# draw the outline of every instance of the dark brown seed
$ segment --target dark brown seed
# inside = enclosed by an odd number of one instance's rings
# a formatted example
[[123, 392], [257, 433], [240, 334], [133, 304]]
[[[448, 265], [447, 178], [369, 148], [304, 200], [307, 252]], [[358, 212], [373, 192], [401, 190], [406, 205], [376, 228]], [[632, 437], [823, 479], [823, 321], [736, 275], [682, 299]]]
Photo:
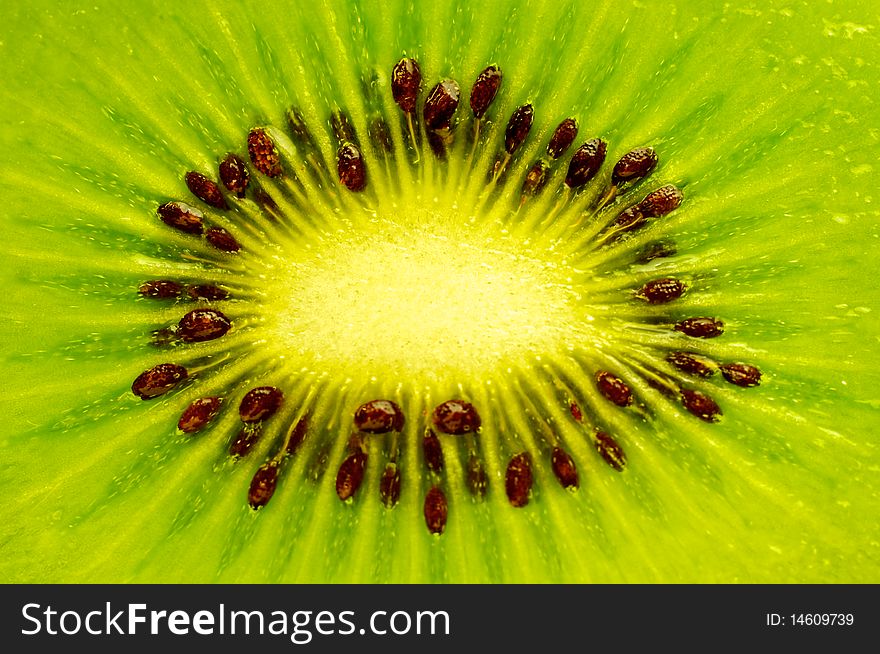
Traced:
[[650, 304], [665, 304], [681, 297], [686, 289], [685, 284], [679, 280], [672, 278], [662, 278], [647, 282], [638, 293], [638, 296]]
[[681, 371], [704, 378], [708, 378], [714, 374], [715, 370], [713, 366], [709, 365], [699, 358], [690, 353], [684, 352], [671, 352], [666, 356], [666, 361]]
[[308, 417], [304, 416], [297, 421], [291, 429], [287, 441], [285, 452], [289, 455], [295, 454], [300, 445], [303, 443], [308, 433], [309, 423]]
[[583, 415], [582, 411], [579, 406], [575, 403], [571, 401], [569, 408], [571, 414], [574, 419], [578, 422], [583, 422]]
[[440, 441], [436, 434], [432, 429], [428, 428], [423, 439], [423, 451], [426, 465], [431, 472], [439, 473], [444, 468], [444, 461], [442, 449]]
[[191, 171], [185, 174], [185, 182], [190, 191], [198, 198], [210, 206], [220, 209], [228, 209], [228, 206], [220, 189], [217, 183], [202, 174], [195, 171]]
[[239, 412], [241, 420], [246, 423], [257, 422], [274, 414], [280, 407], [284, 397], [282, 391], [275, 387], [268, 386], [264, 387], [259, 387], [249, 390], [241, 401], [239, 408]]
[[426, 99], [423, 112], [426, 128], [430, 130], [438, 130], [450, 128], [452, 117], [458, 106], [460, 98], [460, 88], [454, 80], [443, 80], [433, 87]]
[[571, 159], [566, 176], [565, 184], [572, 189], [580, 188], [596, 176], [605, 159], [607, 147], [606, 143], [600, 139], [591, 139], [577, 149]]
[[433, 413], [433, 422], [437, 429], [443, 433], [457, 435], [474, 432], [481, 426], [481, 420], [474, 406], [463, 400], [449, 400], [437, 406]]
[[355, 427], [360, 431], [377, 434], [393, 431], [402, 431], [405, 422], [405, 418], [401, 408], [395, 402], [388, 400], [373, 400], [362, 405], [355, 411], [354, 418]]
[[631, 405], [633, 400], [632, 392], [629, 386], [621, 379], [607, 371], [600, 371], [596, 373], [597, 387], [604, 397], [618, 406], [625, 407]]
[[398, 503], [400, 497], [401, 487], [401, 474], [399, 469], [396, 464], [391, 463], [387, 464], [380, 481], [380, 497], [383, 503], [387, 508], [391, 508]]
[[287, 115], [289, 129], [294, 143], [299, 147], [309, 151], [317, 150], [317, 146], [301, 112], [295, 107], [288, 110]]
[[477, 499], [481, 499], [485, 497], [488, 485], [488, 476], [481, 462], [474, 454], [469, 457], [467, 468], [467, 484], [469, 492]]
[[221, 227], [210, 227], [206, 233], [206, 240], [216, 249], [227, 252], [237, 252], [241, 249], [240, 245], [230, 232]]
[[250, 506], [256, 510], [266, 505], [273, 495], [276, 489], [279, 469], [278, 464], [274, 462], [269, 462], [262, 465], [255, 474], [251, 482], [248, 495], [248, 501]]
[[391, 132], [390, 128], [386, 120], [382, 116], [377, 116], [370, 122], [369, 129], [370, 142], [375, 150], [381, 154], [391, 154], [393, 151], [393, 146]]
[[646, 221], [646, 217], [640, 210], [638, 204], [625, 209], [619, 213], [612, 225], [613, 228], [619, 231], [630, 231], [642, 226]]
[[365, 164], [360, 151], [353, 143], [346, 143], [337, 151], [337, 170], [340, 182], [350, 190], [354, 192], [362, 191], [366, 186], [366, 171]]
[[657, 155], [653, 148], [648, 147], [634, 149], [626, 154], [616, 163], [612, 172], [612, 183], [616, 186], [626, 182], [633, 182], [642, 179], [651, 173], [657, 165], [658, 159]]
[[721, 335], [724, 331], [724, 322], [710, 317], [697, 317], [683, 320], [675, 324], [674, 329], [687, 335], [692, 337], [703, 338], [713, 338]]
[[595, 434], [595, 446], [598, 452], [608, 465], [618, 471], [622, 471], [626, 464], [626, 459], [625, 454], [621, 446], [611, 436], [604, 432], [597, 430]]
[[725, 380], [738, 386], [745, 387], [753, 387], [760, 384], [762, 373], [757, 367], [748, 364], [736, 363], [727, 363], [719, 366]]
[[560, 447], [554, 447], [551, 456], [551, 462], [554, 473], [561, 485], [567, 489], [575, 489], [579, 487], [579, 478], [576, 466], [571, 456]]
[[355, 131], [346, 113], [342, 111], [336, 111], [331, 115], [330, 124], [335, 138], [340, 145], [346, 143], [360, 143], [357, 139]]
[[247, 456], [259, 440], [262, 433], [262, 429], [261, 424], [245, 424], [239, 432], [236, 438], [231, 445], [229, 452], [231, 456], [241, 458]]
[[507, 467], [505, 481], [506, 492], [510, 503], [515, 507], [522, 507], [529, 503], [529, 494], [533, 484], [533, 477], [531, 467], [531, 456], [526, 452], [522, 452], [513, 457], [510, 461]]
[[648, 218], [664, 216], [680, 206], [683, 199], [683, 195], [682, 191], [673, 185], [666, 185], [650, 193], [639, 203], [638, 207], [642, 214]]
[[220, 397], [207, 397], [194, 400], [183, 412], [178, 422], [178, 429], [185, 433], [194, 433], [205, 427], [219, 412], [222, 401]]
[[470, 105], [475, 118], [480, 119], [486, 112], [494, 100], [502, 82], [502, 72], [496, 65], [490, 65], [481, 72], [477, 77], [472, 87], [470, 97]]
[[249, 184], [249, 174], [245, 162], [235, 154], [229, 152], [219, 166], [219, 172], [221, 181], [227, 189], [229, 191], [236, 194], [240, 198], [245, 197], [246, 190]]
[[537, 195], [543, 188], [547, 181], [547, 174], [549, 170], [549, 164], [543, 160], [537, 160], [527, 174], [523, 183], [521, 194], [530, 197]]
[[220, 301], [228, 299], [229, 293], [225, 290], [214, 285], [206, 284], [200, 284], [198, 285], [191, 285], [187, 287], [187, 295], [194, 300]]
[[180, 283], [170, 280], [153, 280], [144, 283], [139, 286], [138, 292], [141, 296], [153, 299], [165, 299], [177, 297], [181, 294], [183, 287]]
[[391, 80], [392, 94], [395, 101], [405, 113], [412, 113], [416, 110], [417, 99], [422, 77], [420, 67], [414, 59], [404, 57], [393, 67]]
[[522, 145], [530, 131], [534, 117], [534, 110], [531, 104], [527, 104], [517, 108], [511, 116], [508, 122], [505, 133], [505, 151], [511, 155]]
[[249, 156], [255, 168], [263, 174], [269, 177], [277, 177], [281, 175], [282, 171], [280, 157], [274, 143], [268, 133], [263, 128], [254, 128], [249, 133], [247, 141]]
[[179, 382], [186, 379], [189, 375], [184, 367], [171, 363], [164, 363], [155, 366], [145, 371], [138, 376], [133, 383], [131, 389], [136, 396], [146, 400], [158, 397], [169, 391]]
[[557, 159], [565, 153], [574, 141], [578, 133], [579, 129], [578, 121], [573, 118], [566, 118], [558, 125], [553, 134], [547, 147], [547, 154], [553, 159]]
[[684, 407], [691, 413], [701, 419], [707, 422], [716, 422], [721, 414], [721, 409], [713, 399], [700, 391], [687, 389], [681, 389], [681, 396]]
[[637, 262], [644, 264], [659, 258], [665, 258], [677, 255], [677, 248], [674, 241], [666, 240], [664, 241], [655, 241], [650, 243], [641, 249], [637, 256]]
[[433, 534], [443, 534], [447, 522], [448, 512], [448, 507], [445, 495], [439, 487], [433, 486], [426, 495], [424, 506], [424, 517], [429, 531]]
[[178, 334], [185, 342], [200, 342], [212, 340], [219, 338], [226, 334], [231, 327], [231, 322], [223, 313], [213, 309], [196, 309], [183, 316], [178, 324]]
[[163, 222], [173, 228], [189, 234], [200, 235], [203, 233], [203, 225], [202, 220], [204, 216], [202, 212], [195, 208], [182, 202], [175, 201], [162, 204], [157, 210], [158, 215]]
[[354, 495], [360, 486], [364, 477], [367, 460], [367, 455], [364, 451], [359, 450], [350, 454], [341, 464], [337, 474], [336, 483], [336, 490], [337, 494], [342, 501], [346, 501]]

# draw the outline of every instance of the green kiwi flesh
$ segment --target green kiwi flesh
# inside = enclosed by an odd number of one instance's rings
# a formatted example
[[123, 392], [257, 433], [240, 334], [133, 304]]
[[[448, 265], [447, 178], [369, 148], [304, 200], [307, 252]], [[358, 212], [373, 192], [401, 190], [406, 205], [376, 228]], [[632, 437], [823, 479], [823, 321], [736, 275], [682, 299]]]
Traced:
[[[6, 76], [0, 125], [3, 246], [3, 342], [0, 579], [7, 581], [501, 582], [742, 581], [878, 581], [877, 314], [878, 213], [872, 184], [878, 135], [876, 26], [865, 6], [652, 7], [634, 3], [433, 2], [416, 17], [404, 1], [371, 6], [329, 1], [321, 11], [247, 3], [195, 3], [183, 9], [47, 3], [3, 9], [0, 55]], [[599, 213], [610, 218], [664, 184], [684, 190], [682, 205], [617, 247], [603, 248], [585, 209], [605, 193], [614, 161], [643, 145], [654, 147], [660, 160], [651, 175]], [[356, 408], [378, 398], [396, 401], [402, 412], [399, 498], [392, 503], [378, 491], [393, 444], [387, 434], [352, 437]], [[197, 200], [184, 178], [192, 170], [217, 180], [218, 165], [230, 151], [247, 161], [254, 185], [242, 201], [225, 192], [226, 211]], [[445, 466], [431, 470], [420, 446], [437, 405], [460, 398], [474, 404], [483, 424], [474, 435], [439, 434]], [[245, 392], [270, 386], [284, 390], [283, 402], [246, 458], [229, 457]], [[660, 353], [682, 349], [710, 361], [752, 363], [764, 373], [757, 389], [677, 372]], [[462, 93], [443, 158], [432, 151], [421, 110], [430, 90], [442, 80], [455, 80]], [[167, 226], [155, 212], [165, 202], [187, 202], [237, 239], [238, 253]], [[520, 206], [522, 181], [567, 116], [579, 120], [578, 140], [556, 161], [543, 191]], [[258, 511], [247, 502], [254, 478], [303, 417], [309, 431], [295, 455], [282, 461], [277, 490]], [[581, 192], [566, 191], [565, 170], [577, 147], [595, 137], [608, 143], [605, 164]], [[392, 67], [404, 56], [417, 61], [423, 74], [413, 129], [391, 94]], [[139, 298], [139, 285], [158, 278], [229, 290], [228, 301]], [[166, 361], [186, 364], [189, 378], [148, 402], [130, 392], [140, 373]], [[504, 73], [473, 147], [470, 85], [492, 63]], [[232, 328], [203, 342], [193, 329], [150, 337], [197, 308], [223, 311]], [[724, 411], [712, 425], [667, 395], [671, 377], [710, 394]], [[285, 173], [275, 181], [248, 158], [248, 135], [257, 127], [273, 137]], [[194, 399], [223, 396], [216, 418], [195, 435], [177, 429], [181, 414]], [[337, 472], [362, 449], [369, 454], [360, 489], [341, 502]], [[292, 106], [304, 116], [326, 170], [316, 172], [288, 125]], [[724, 320], [723, 337], [693, 340], [672, 324], [701, 315]], [[366, 165], [366, 183], [336, 177], [339, 152], [354, 142]], [[515, 149], [504, 141], [508, 117], [527, 104], [535, 111], [528, 135]], [[646, 283], [668, 277], [687, 280], [682, 296], [654, 307]], [[625, 378], [635, 400], [614, 402], [597, 389], [601, 370]], [[469, 490], [469, 452], [477, 448], [488, 487], [482, 500]], [[394, 147], [386, 157], [369, 137], [373, 117], [386, 118]], [[615, 439], [626, 457], [600, 456], [597, 433]], [[636, 261], [639, 251], [673, 241], [676, 254]], [[256, 184], [267, 190], [278, 210], [252, 195]], [[571, 459], [578, 481], [553, 473]], [[444, 525], [435, 488], [445, 493]]]

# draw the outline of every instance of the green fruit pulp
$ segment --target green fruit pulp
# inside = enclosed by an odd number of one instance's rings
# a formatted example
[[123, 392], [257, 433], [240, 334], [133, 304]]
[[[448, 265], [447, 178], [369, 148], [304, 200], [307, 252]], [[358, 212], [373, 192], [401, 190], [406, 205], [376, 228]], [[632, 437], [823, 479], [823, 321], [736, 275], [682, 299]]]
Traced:
[[[0, 51], [5, 77], [0, 128], [4, 289], [0, 413], [6, 420], [0, 460], [0, 578], [7, 581], [508, 582], [854, 582], [879, 580], [877, 330], [878, 215], [872, 185], [878, 138], [876, 15], [855, 5], [654, 6], [637, 3], [468, 3], [445, 0], [418, 7], [400, 1], [371, 6], [329, 1], [322, 9], [217, 2], [179, 7], [51, 4], [3, 8]], [[718, 388], [725, 419], [707, 426], [658, 399], [653, 421], [639, 421], [601, 404], [591, 408], [625, 443], [630, 464], [622, 475], [603, 465], [571, 424], [559, 426], [583, 467], [579, 492], [561, 490], [546, 467], [538, 468], [535, 494], [527, 508], [513, 509], [501, 491], [507, 431], [531, 442], [524, 404], [551, 400], [527, 381], [532, 359], [509, 377], [487, 353], [486, 325], [468, 322], [469, 347], [451, 362], [431, 348], [395, 350], [395, 331], [417, 342], [416, 306], [364, 328], [362, 342], [342, 343], [314, 325], [304, 338], [310, 348], [332, 353], [329, 378], [303, 376], [287, 387], [291, 409], [323, 391], [322, 438], [340, 452], [353, 406], [405, 384], [411, 422], [422, 411], [418, 388], [440, 401], [465, 388], [485, 410], [485, 439], [495, 491], [479, 505], [461, 491], [461, 470], [450, 464], [450, 521], [442, 537], [428, 534], [421, 514], [423, 494], [403, 492], [399, 506], [387, 511], [373, 495], [351, 507], [338, 501], [329, 482], [305, 483], [307, 460], [299, 458], [269, 506], [255, 514], [243, 500], [256, 464], [230, 466], [223, 456], [234, 414], [198, 439], [181, 438], [174, 430], [184, 399], [139, 402], [127, 390], [136, 374], [161, 360], [144, 345], [144, 332], [180, 316], [180, 308], [134, 300], [140, 281], [168, 277], [212, 278], [212, 266], [180, 255], [211, 256], [155, 219], [155, 207], [168, 199], [190, 200], [182, 179], [186, 170], [212, 171], [227, 150], [243, 154], [247, 130], [257, 125], [286, 126], [285, 111], [295, 103], [315, 126], [340, 107], [348, 109], [359, 133], [366, 134], [361, 77], [379, 69], [383, 107], [397, 120], [387, 81], [391, 66], [405, 53], [420, 60], [427, 89], [443, 77], [459, 80], [464, 116], [470, 82], [493, 61], [505, 72], [480, 162], [489, 164], [513, 107], [533, 101], [537, 118], [517, 171], [539, 154], [559, 119], [576, 115], [584, 138], [600, 135], [611, 144], [607, 166], [629, 148], [650, 143], [662, 156], [656, 180], [684, 186], [686, 203], [654, 234], [675, 237], [680, 253], [674, 267], [699, 281], [688, 308], [724, 317], [732, 333], [707, 351], [756, 363], [768, 377], [759, 389]], [[446, 170], [423, 151], [429, 176], [419, 177], [399, 142], [392, 175], [370, 163], [370, 198], [424, 262], [433, 222], [458, 230], [483, 189], [483, 166], [454, 198], [446, 182], [466, 174], [462, 138]], [[259, 305], [267, 360], [294, 346], [284, 330], [284, 280]], [[268, 274], [274, 256], [299, 250], [277, 229], [269, 247], [245, 233], [242, 266]], [[538, 295], [509, 311], [577, 333], [579, 312], [556, 314], [562, 302]], [[500, 250], [513, 258], [548, 240], [526, 220]], [[612, 305], [613, 288], [634, 286], [631, 270], [591, 286], [595, 306]], [[493, 255], [499, 235], [474, 243], [477, 263], [500, 266], [499, 282], [513, 277]], [[352, 358], [373, 335], [380, 383]], [[329, 283], [322, 269], [309, 296], [339, 296], [350, 272]], [[544, 360], [563, 366], [565, 340], [537, 339]], [[362, 215], [333, 246], [375, 236]], [[418, 267], [427, 286], [452, 255], [432, 249], [434, 267]], [[241, 277], [229, 276], [247, 299], [261, 297]], [[416, 218], [426, 198], [438, 198], [426, 221]], [[334, 145], [326, 129], [317, 137], [331, 161]], [[441, 336], [464, 329], [458, 317]], [[308, 311], [294, 296], [295, 316]]]

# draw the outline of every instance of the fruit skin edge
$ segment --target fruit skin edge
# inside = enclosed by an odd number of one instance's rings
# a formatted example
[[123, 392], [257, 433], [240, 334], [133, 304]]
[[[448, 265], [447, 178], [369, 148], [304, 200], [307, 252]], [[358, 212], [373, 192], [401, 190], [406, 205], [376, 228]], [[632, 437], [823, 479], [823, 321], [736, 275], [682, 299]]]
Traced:
[[[39, 394], [33, 393], [26, 397], [24, 401], [18, 398], [17, 392], [23, 383], [33, 387], [40, 383], [41, 372], [29, 367], [19, 359], [4, 364], [4, 370], [11, 373], [4, 382], [4, 398], [2, 408], [11, 421], [13, 437], [4, 440], [4, 450], [14, 449], [10, 456], [5, 458], [9, 462], [3, 469], [3, 487], [8, 491], [4, 494], [15, 496], [13, 488], [19, 487], [21, 470], [30, 470], [25, 467], [28, 461], [19, 450], [23, 441], [37, 447], [38, 435], [33, 432], [21, 436], [40, 413]], [[8, 313], [12, 319], [3, 330], [4, 341], [8, 343], [22, 343], [22, 347], [34, 346], [39, 339], [62, 341], [64, 334], [63, 325], [50, 325], [45, 328], [47, 332], [33, 331], [25, 326], [26, 319], [34, 316], [25, 312], [29, 300], [39, 300], [40, 304], [58, 300], [58, 289], [22, 289], [21, 294], [15, 293]], [[872, 348], [863, 350], [866, 363], [863, 367], [854, 371], [856, 381], [851, 383], [859, 387], [851, 397], [853, 401], [841, 401], [840, 407], [826, 402], [823, 411], [843, 410], [844, 415], [850, 414], [854, 420], [859, 420], [859, 428], [868, 433], [877, 423], [873, 410], [866, 410], [864, 405], [871, 409], [876, 405], [876, 398], [867, 391], [876, 375], [867, 364], [877, 360]], [[4, 195], [9, 195], [12, 199], [3, 218], [4, 223], [13, 226], [11, 239], [3, 248], [9, 248], [10, 253], [20, 249], [25, 255], [19, 255], [12, 269], [4, 271], [7, 287], [18, 290], [19, 278], [28, 276], [28, 268], [37, 264], [28, 261], [28, 254], [31, 244], [19, 236], [22, 240], [16, 240], [15, 234], [21, 234], [20, 218], [12, 209], [25, 209], [24, 215], [31, 217], [38, 213], [27, 209], [33, 206], [21, 201], [20, 197], [13, 197], [16, 185], [6, 181]], [[17, 505], [10, 505], [16, 511], [8, 513], [15, 518], [5, 523], [10, 526], [4, 529], [5, 541], [17, 545], [11, 560], [3, 570], [14, 570], [16, 558], [22, 557], [21, 541], [17, 542], [14, 539], [24, 533], [29, 541], [33, 535], [33, 525], [27, 522], [33, 518], [21, 518], [22, 513], [27, 514], [27, 510]], [[853, 567], [849, 575], [841, 575], [844, 579], [862, 572], [869, 572], [867, 580], [877, 580], [877, 569], [876, 538], [872, 541], [870, 536], [862, 541], [869, 546], [860, 554], [854, 555], [848, 563]], [[864, 249], [856, 249], [859, 245], [860, 237], [849, 232], [846, 238], [840, 238], [841, 250], [848, 250], [862, 253], [856, 259], [863, 262], [870, 269], [872, 262], [876, 267], [876, 248], [865, 244]], [[841, 219], [852, 218], [856, 224], [861, 224], [866, 231], [876, 238], [876, 212], [861, 212], [853, 211], [851, 215], [842, 210], [837, 216]], [[865, 326], [866, 320], [859, 322], [860, 318], [852, 318], [852, 324], [845, 324], [853, 329], [849, 335], [852, 340], [874, 343], [876, 331]], [[54, 568], [51, 563], [45, 570], [48, 574], [48, 578], [64, 574], [65, 553], [61, 551]], [[863, 489], [866, 497], [876, 497], [876, 475], [864, 477], [865, 485]], [[872, 103], [868, 105], [873, 111], [866, 112], [868, 129], [864, 130], [870, 139], [876, 120], [876, 106]], [[861, 275], [861, 271], [838, 271], [834, 278], [841, 284], [845, 284], [857, 275]], [[866, 179], [864, 174], [852, 173], [856, 176], [848, 180], [849, 192], [857, 194], [866, 192], [860, 185], [851, 184], [853, 180]], [[869, 473], [873, 464], [876, 472], [876, 452], [868, 443], [867, 459], [864, 463], [865, 468]], [[64, 550], [57, 543], [42, 542], [37, 538], [30, 542], [36, 542], [39, 551]], [[876, 291], [867, 290], [868, 297], [858, 297], [858, 306], [872, 307]], [[858, 156], [863, 154], [856, 148], [854, 152], [847, 152], [853, 158], [851, 169], [859, 171], [864, 164]], [[15, 141], [18, 148], [27, 147], [21, 145], [8, 128], [3, 131], [3, 144]], [[156, 575], [155, 580], [160, 580], [164, 573], [159, 565], [151, 567], [147, 563], [146, 568], [150, 573]], [[65, 444], [69, 450], [65, 453], [74, 461], [77, 451], [75, 445]], [[840, 480], [826, 481], [830, 490], [843, 485]], [[45, 452], [41, 453], [40, 458], [53, 456], [55, 447], [48, 447]], [[128, 579], [138, 578], [138, 571], [128, 571]], [[7, 93], [12, 94], [21, 87], [20, 81], [17, 88], [15, 83]], [[100, 400], [101, 396], [93, 393], [89, 398], [91, 401]], [[444, 570], [437, 573], [437, 580], [443, 580]], [[115, 573], [104, 571], [106, 578], [113, 578]], [[89, 372], [97, 372], [98, 368], [83, 367]], [[817, 404], [822, 404], [821, 394], [817, 399]], [[824, 579], [833, 579], [834, 575], [827, 575]], [[27, 56], [27, 47], [20, 50]], [[9, 579], [15, 579], [14, 573], [10, 573]], [[708, 574], [704, 580], [714, 580]], [[236, 482], [230, 479], [230, 486], [234, 486]], [[835, 287], [826, 280], [826, 284], [831, 288]], [[15, 103], [4, 103], [8, 108]], [[652, 570], [645, 576], [650, 579]], [[792, 574], [791, 578], [797, 580], [796, 575]], [[621, 578], [625, 578], [627, 574], [621, 574]], [[855, 147], [851, 141], [849, 147]]]

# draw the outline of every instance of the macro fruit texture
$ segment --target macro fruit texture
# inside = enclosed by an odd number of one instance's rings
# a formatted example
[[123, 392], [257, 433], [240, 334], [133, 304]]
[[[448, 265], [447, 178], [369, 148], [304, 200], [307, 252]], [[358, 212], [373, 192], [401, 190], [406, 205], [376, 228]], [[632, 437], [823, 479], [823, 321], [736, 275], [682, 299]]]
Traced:
[[0, 471], [0, 579], [7, 581], [215, 582], [880, 582], [877, 274], [880, 248], [875, 176], [879, 131], [877, 16], [870, 3], [763, 3], [509, 2], [328, 2], [318, 7], [276, 3], [137, 4], [40, 2], [0, 9], [3, 276]]

